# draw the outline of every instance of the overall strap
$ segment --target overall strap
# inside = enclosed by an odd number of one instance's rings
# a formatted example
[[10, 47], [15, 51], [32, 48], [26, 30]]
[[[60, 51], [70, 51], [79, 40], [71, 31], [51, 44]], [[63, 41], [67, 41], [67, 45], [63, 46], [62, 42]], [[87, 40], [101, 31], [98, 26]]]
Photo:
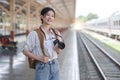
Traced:
[[41, 49], [43, 53], [44, 56], [47, 56], [44, 51], [44, 35], [41, 30], [42, 29], [37, 28], [39, 29], [35, 29], [35, 30], [37, 33], [39, 38]]

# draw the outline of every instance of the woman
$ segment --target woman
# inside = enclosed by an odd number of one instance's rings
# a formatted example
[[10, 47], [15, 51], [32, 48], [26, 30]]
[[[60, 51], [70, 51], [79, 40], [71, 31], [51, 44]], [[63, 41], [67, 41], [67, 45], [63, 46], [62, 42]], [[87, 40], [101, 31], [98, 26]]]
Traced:
[[[44, 35], [44, 50], [45, 54], [49, 55], [48, 56], [44, 56], [41, 49], [39, 39], [37, 34], [36, 31], [32, 31], [28, 34], [25, 44], [24, 48], [23, 53], [24, 54], [29, 57], [34, 59], [37, 60], [36, 66], [35, 69], [35, 80], [59, 80], [59, 64], [57, 58], [58, 58], [57, 53], [59, 53], [60, 49], [59, 47], [58, 49], [58, 44], [55, 45], [54, 42], [56, 37], [54, 32], [52, 28], [51, 29], [52, 24], [54, 21], [55, 17], [55, 13], [54, 9], [53, 9], [49, 7], [46, 7], [41, 10], [41, 18], [42, 26], [41, 24], [40, 29], [43, 33]], [[59, 37], [57, 38], [61, 41], [63, 41], [61, 37]], [[57, 34], [60, 35], [60, 33]]]

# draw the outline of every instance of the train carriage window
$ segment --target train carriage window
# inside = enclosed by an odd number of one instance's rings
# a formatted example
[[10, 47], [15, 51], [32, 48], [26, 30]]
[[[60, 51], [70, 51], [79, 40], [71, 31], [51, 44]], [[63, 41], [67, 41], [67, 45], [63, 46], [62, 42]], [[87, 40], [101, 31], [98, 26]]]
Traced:
[[115, 20], [115, 27], [117, 23]]
[[120, 25], [120, 19], [119, 21], [119, 27]]
[[115, 20], [114, 22], [114, 27], [115, 25]]
[[114, 26], [117, 26], [118, 22], [116, 20], [116, 25]]
[[120, 25], [119, 24], [118, 20], [117, 22], [116, 20], [116, 26]]

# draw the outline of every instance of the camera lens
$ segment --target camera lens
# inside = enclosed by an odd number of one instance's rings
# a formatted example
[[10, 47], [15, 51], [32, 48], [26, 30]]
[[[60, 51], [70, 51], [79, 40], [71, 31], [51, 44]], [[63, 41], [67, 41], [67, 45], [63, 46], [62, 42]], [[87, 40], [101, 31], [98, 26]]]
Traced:
[[58, 46], [60, 49], [64, 49], [65, 48], [65, 44], [63, 42], [59, 42], [58, 45]]
[[65, 48], [65, 44], [62, 42], [61, 42], [57, 39], [53, 41], [53, 42], [55, 46], [58, 42], [58, 48], [63, 49]]

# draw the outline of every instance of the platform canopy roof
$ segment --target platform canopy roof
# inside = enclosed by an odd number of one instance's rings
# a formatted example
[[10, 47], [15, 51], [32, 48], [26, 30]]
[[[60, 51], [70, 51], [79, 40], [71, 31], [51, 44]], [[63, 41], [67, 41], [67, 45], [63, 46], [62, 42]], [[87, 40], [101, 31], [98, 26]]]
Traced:
[[[48, 6], [54, 8], [56, 12], [56, 18], [55, 22], [56, 21], [55, 23], [56, 27], [65, 27], [69, 25], [74, 21], [75, 17], [75, 6], [76, 0], [0, 0], [0, 10], [4, 11], [6, 15], [7, 14], [9, 16], [11, 16], [12, 13], [10, 12], [14, 10], [15, 15], [29, 16], [28, 15], [28, 13], [29, 11], [30, 13], [29, 17], [31, 18], [36, 16], [39, 15], [39, 11], [44, 7]], [[28, 11], [28, 8], [30, 8], [30, 10]], [[15, 4], [13, 7], [13, 3]], [[30, 7], [29, 6], [30, 4]]]

